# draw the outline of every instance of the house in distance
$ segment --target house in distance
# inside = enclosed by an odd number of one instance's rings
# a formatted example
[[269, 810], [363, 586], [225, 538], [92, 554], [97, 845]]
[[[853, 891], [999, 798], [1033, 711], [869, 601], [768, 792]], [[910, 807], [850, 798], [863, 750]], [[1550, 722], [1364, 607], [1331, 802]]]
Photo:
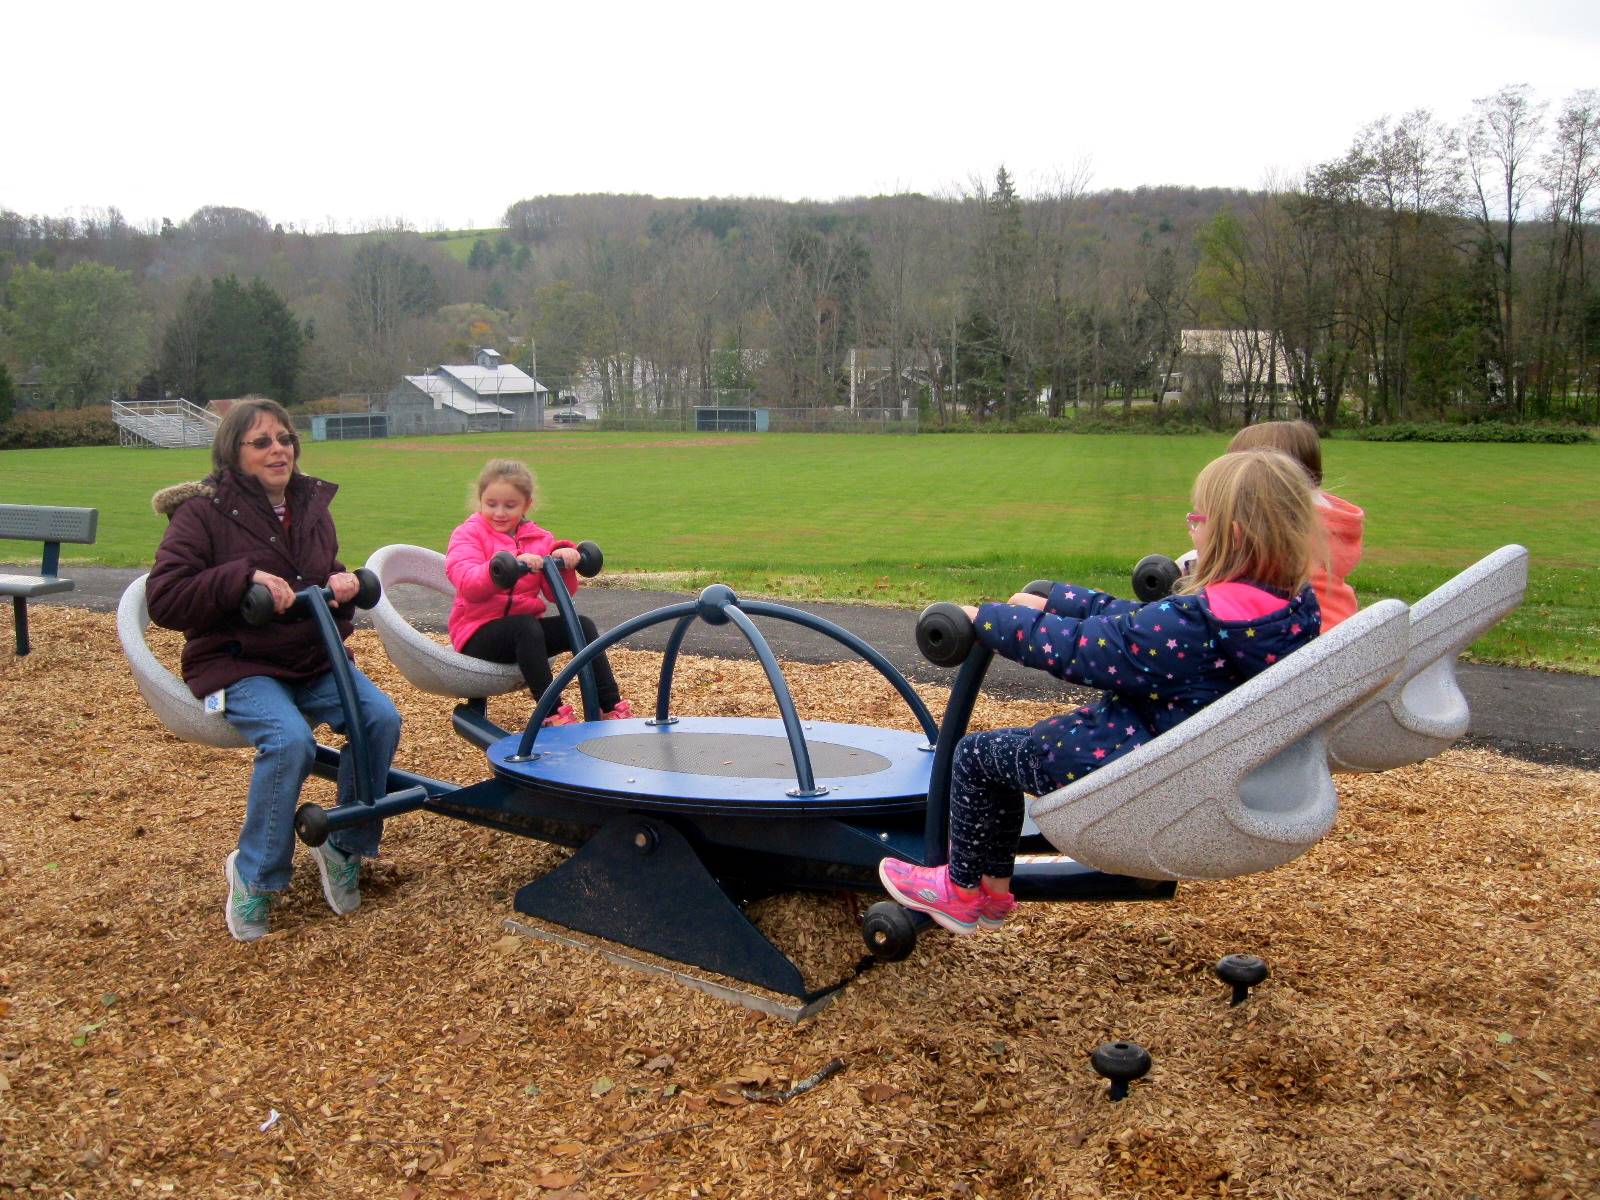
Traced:
[[389, 416], [389, 435], [424, 433], [483, 432], [537, 429], [542, 426], [549, 390], [516, 366], [505, 363], [496, 349], [478, 347], [471, 364], [437, 366], [420, 375], [407, 375], [386, 395], [382, 406]]

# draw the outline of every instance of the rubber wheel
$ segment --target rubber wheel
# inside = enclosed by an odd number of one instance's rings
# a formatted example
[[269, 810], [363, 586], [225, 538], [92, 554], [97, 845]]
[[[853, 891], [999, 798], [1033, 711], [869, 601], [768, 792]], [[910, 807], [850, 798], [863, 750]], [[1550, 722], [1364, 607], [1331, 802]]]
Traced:
[[894, 901], [880, 901], [869, 907], [862, 921], [862, 936], [868, 950], [879, 962], [896, 962], [907, 958], [916, 946], [917, 932], [910, 913]]

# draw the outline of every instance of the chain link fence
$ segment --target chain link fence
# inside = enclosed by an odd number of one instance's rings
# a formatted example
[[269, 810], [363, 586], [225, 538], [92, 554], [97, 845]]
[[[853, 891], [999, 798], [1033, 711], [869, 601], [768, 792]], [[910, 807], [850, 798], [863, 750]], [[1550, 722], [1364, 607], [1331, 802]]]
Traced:
[[557, 431], [820, 433], [916, 434], [920, 424], [916, 407], [773, 407], [764, 405], [751, 393], [716, 392], [709, 397], [679, 395], [668, 407], [656, 408], [641, 403], [602, 403], [546, 399], [540, 405], [512, 406], [490, 402], [462, 408], [391, 404], [385, 393], [348, 393], [297, 406], [291, 413], [296, 427], [308, 440], [337, 440], [362, 437], [428, 436], [455, 433], [495, 433]]

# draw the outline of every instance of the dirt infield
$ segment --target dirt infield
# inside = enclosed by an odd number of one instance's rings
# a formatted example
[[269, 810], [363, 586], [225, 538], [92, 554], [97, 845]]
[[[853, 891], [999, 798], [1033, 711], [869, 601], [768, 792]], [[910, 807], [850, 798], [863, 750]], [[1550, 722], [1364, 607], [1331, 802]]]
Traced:
[[[356, 915], [331, 915], [304, 856], [268, 939], [243, 947], [224, 930], [222, 861], [237, 834], [250, 755], [182, 743], [160, 728], [130, 683], [109, 615], [43, 605], [33, 611], [34, 654], [0, 662], [0, 1195], [240, 1197], [990, 1197], [1593, 1197], [1600, 1187], [1600, 775], [1459, 749], [1417, 768], [1343, 782], [1336, 830], [1301, 859], [1269, 875], [1182, 887], [1170, 903], [1029, 906], [1001, 932], [968, 939], [927, 935], [910, 961], [868, 970], [815, 1019], [793, 1027], [576, 950], [506, 933], [511, 891], [561, 855], [560, 850], [423, 814], [393, 820]], [[360, 662], [397, 700], [407, 722], [399, 765], [463, 784], [482, 778], [481, 755], [449, 733], [449, 701], [416, 693], [389, 667], [372, 633], [354, 639]], [[855, 962], [857, 897], [816, 894], [768, 902], [761, 923], [817, 977]], [[901, 701], [861, 665], [787, 666], [803, 716], [912, 727]], [[772, 715], [758, 664], [686, 658], [675, 691], [686, 711]], [[1109, 1104], [1086, 1059], [1095, 1044], [1120, 1037], [1144, 1043], [1156, 1066], [1123, 1103]], [[1210, 965], [1235, 950], [1263, 955], [1274, 974], [1247, 1004], [1231, 1010]], [[641, 650], [614, 657], [627, 695], [648, 698], [659, 658]], [[1036, 720], [1048, 705], [985, 702], [974, 728]], [[528, 704], [504, 699], [490, 711], [519, 725]], [[331, 803], [332, 785], [313, 780], [308, 796]]]

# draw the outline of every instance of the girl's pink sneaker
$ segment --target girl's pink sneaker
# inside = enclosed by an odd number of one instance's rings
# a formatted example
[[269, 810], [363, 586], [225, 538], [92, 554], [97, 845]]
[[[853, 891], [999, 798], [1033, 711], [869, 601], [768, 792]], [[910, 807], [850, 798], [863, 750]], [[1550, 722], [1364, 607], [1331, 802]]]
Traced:
[[628, 701], [624, 699], [620, 701], [612, 708], [601, 713], [603, 720], [615, 720], [632, 719], [635, 715]]
[[1002, 896], [980, 887], [978, 922], [983, 928], [992, 930], [1000, 928], [1009, 914], [1015, 909], [1017, 902], [1015, 896], [1008, 892]]
[[979, 895], [965, 896], [959, 893], [949, 881], [947, 865], [934, 868], [919, 867], [895, 858], [885, 858], [880, 863], [878, 870], [881, 882], [891, 898], [906, 908], [925, 913], [943, 927], [959, 935], [968, 935], [976, 933], [982, 912], [983, 901]]
[[563, 704], [542, 723], [546, 726], [558, 726], [569, 725], [577, 723], [573, 708], [567, 704]]

